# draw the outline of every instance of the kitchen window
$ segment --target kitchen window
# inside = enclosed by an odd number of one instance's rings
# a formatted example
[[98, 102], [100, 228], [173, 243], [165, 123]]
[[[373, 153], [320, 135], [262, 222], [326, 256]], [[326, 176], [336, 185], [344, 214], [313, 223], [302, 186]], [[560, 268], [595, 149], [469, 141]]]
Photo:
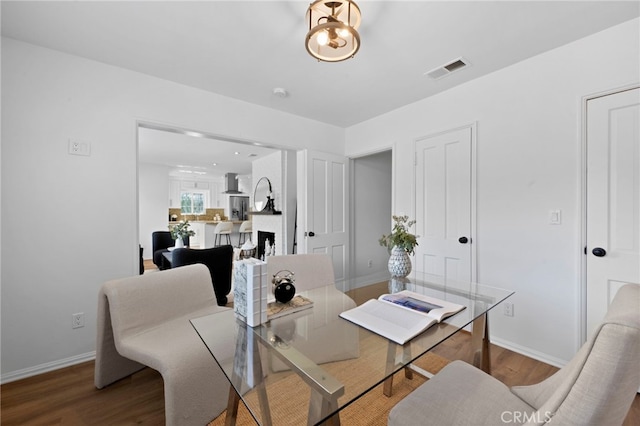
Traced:
[[205, 206], [207, 202], [207, 196], [208, 194], [204, 191], [182, 191], [181, 194], [181, 214], [186, 214], [197, 215], [205, 213]]

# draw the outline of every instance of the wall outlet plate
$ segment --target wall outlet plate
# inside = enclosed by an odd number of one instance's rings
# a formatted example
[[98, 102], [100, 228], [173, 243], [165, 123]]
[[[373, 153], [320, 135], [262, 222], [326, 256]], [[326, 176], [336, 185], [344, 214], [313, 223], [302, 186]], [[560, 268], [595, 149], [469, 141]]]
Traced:
[[513, 303], [509, 302], [505, 302], [504, 305], [504, 315], [509, 317], [513, 317], [514, 315], [514, 308]]
[[74, 329], [84, 327], [85, 324], [84, 313], [80, 312], [82, 313], [78, 313], [72, 314], [72, 328]]

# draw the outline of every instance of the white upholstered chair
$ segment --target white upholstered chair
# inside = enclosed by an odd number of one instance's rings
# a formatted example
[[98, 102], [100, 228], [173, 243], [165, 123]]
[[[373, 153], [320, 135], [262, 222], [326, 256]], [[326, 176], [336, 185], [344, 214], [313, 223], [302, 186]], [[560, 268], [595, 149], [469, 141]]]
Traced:
[[[321, 321], [313, 321], [312, 317], [305, 316], [305, 311], [271, 320], [272, 329], [279, 327], [286, 329], [290, 325], [291, 317], [302, 317], [296, 321], [299, 325], [304, 324], [303, 329], [314, 329], [315, 340], [298, 339], [296, 343], [296, 349], [308, 355], [313, 362], [320, 365], [324, 363], [351, 359], [358, 356], [359, 350], [358, 327], [342, 327], [340, 313], [356, 306], [354, 301], [335, 287], [335, 279], [333, 266], [331, 258], [325, 254], [297, 254], [293, 255], [267, 256], [267, 277], [270, 283], [274, 275], [283, 270], [288, 270], [294, 273], [296, 292], [310, 291], [306, 294], [313, 300], [315, 295], [323, 295], [314, 302], [314, 308], [333, 320]], [[285, 370], [289, 367], [277, 359], [271, 359], [270, 368], [274, 371]], [[340, 345], [326, 345], [325, 342], [334, 340], [344, 343]]]
[[100, 389], [147, 366], [161, 373], [164, 383], [166, 425], [205, 425], [220, 414], [226, 408], [229, 384], [219, 367], [190, 323], [190, 319], [230, 309], [217, 305], [209, 270], [204, 264], [196, 264], [154, 273], [125, 278], [104, 283], [99, 291], [97, 342], [95, 369], [95, 386]]
[[252, 233], [252, 221], [248, 220], [242, 222], [239, 228], [239, 232], [238, 247], [241, 247], [244, 242], [248, 239], [250, 239], [250, 237]]
[[496, 379], [464, 362], [454, 361], [396, 405], [389, 414], [388, 424], [396, 426], [415, 425], [483, 425], [516, 424], [541, 425], [549, 423], [553, 425], [621, 425], [640, 386], [640, 285], [626, 285], [618, 291], [601, 325], [567, 365], [550, 377], [536, 385], [509, 388]]
[[214, 246], [218, 246], [222, 245], [222, 237], [225, 236], [227, 245], [231, 245], [231, 241], [230, 236], [233, 230], [233, 223], [229, 221], [222, 221], [217, 224], [214, 230]]
[[328, 255], [324, 254], [296, 254], [294, 255], [270, 256], [266, 258], [267, 264], [267, 274], [269, 282], [280, 270], [288, 270], [294, 273], [295, 286], [297, 291], [301, 291], [329, 285], [330, 284], [335, 284], [335, 279], [332, 261]]

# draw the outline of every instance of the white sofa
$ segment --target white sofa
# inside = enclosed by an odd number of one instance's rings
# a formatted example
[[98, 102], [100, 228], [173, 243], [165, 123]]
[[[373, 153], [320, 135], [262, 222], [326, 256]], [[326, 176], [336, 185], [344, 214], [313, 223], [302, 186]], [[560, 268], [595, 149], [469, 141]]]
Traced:
[[147, 366], [160, 372], [164, 382], [166, 425], [205, 425], [220, 414], [226, 407], [230, 385], [221, 370], [189, 322], [190, 319], [230, 309], [217, 305], [209, 271], [205, 265], [195, 264], [174, 269], [116, 280], [104, 283], [99, 291], [98, 310], [98, 327], [95, 369], [95, 386], [100, 389]]

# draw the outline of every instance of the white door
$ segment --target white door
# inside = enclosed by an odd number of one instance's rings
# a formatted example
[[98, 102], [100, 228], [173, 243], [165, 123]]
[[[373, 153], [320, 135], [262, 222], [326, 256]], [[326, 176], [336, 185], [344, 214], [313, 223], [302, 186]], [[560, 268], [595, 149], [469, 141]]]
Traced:
[[336, 155], [306, 150], [298, 151], [298, 175], [299, 189], [298, 198], [301, 202], [299, 207], [298, 240], [299, 253], [326, 253], [332, 258], [336, 282], [340, 282], [346, 278], [348, 249], [348, 164], [347, 158]]
[[626, 283], [640, 284], [640, 88], [593, 99], [587, 101], [587, 247], [586, 255], [587, 275], [586, 301], [587, 305], [586, 332], [588, 337], [603, 318], [610, 302], [619, 288]]
[[415, 270], [441, 276], [448, 280], [467, 282], [476, 279], [472, 269], [473, 240], [472, 219], [472, 192], [474, 185], [472, 179], [473, 161], [472, 142], [472, 127], [467, 127], [420, 139], [416, 143], [416, 232], [419, 236], [415, 260]]

